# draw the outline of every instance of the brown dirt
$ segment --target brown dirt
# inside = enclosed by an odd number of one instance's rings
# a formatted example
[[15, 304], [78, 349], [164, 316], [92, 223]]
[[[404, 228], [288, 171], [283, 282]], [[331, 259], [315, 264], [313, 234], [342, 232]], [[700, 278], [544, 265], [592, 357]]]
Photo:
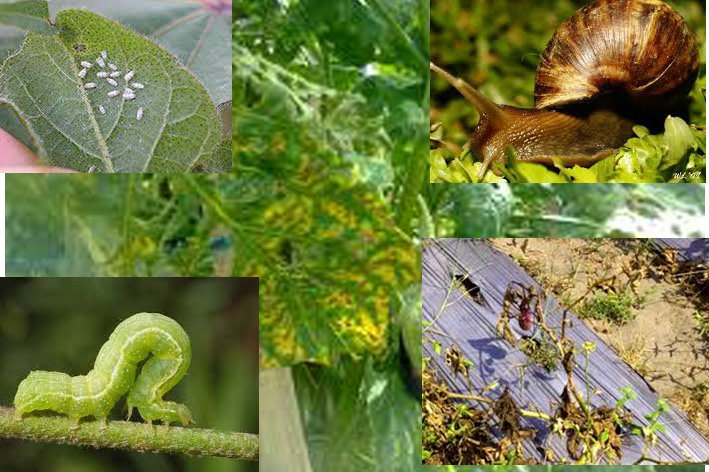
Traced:
[[[694, 315], [698, 308], [682, 291], [677, 283], [669, 283], [657, 275], [654, 258], [640, 240], [607, 239], [603, 240], [579, 239], [519, 239], [505, 238], [490, 240], [496, 248], [509, 255], [546, 289], [551, 291], [567, 306], [588, 292], [589, 284], [616, 275], [616, 279], [606, 284], [614, 286], [609, 290], [624, 291], [634, 288], [635, 293], [645, 299], [635, 311], [635, 319], [621, 326], [604, 321], [584, 320], [605, 342], [613, 347], [622, 359], [643, 376], [660, 395], [685, 411], [691, 421], [709, 438], [709, 344], [706, 333], [703, 340], [697, 329]], [[577, 312], [582, 302], [573, 311]]]

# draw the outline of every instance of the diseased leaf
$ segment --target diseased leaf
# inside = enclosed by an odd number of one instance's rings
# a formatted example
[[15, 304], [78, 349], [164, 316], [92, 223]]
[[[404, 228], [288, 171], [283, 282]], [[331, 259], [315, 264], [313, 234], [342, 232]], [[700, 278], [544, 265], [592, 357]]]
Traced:
[[[30, 33], [19, 51], [7, 59], [0, 70], [0, 100], [13, 108], [29, 131], [41, 160], [45, 163], [85, 172], [92, 164], [98, 172], [186, 172], [199, 160], [210, 156], [218, 145], [221, 125], [209, 96], [196, 79], [161, 48], [118, 24], [87, 11], [67, 10], [59, 13], [56, 25], [63, 31], [57, 37]], [[96, 62], [102, 50], [108, 52], [107, 63], [114, 63], [122, 74], [116, 78], [117, 86], [96, 75], [98, 71], [111, 72], [108, 67], [102, 70]], [[134, 88], [136, 99], [126, 99], [123, 90], [129, 85], [139, 81], [145, 89]], [[92, 64], [83, 79], [79, 77], [82, 60]], [[133, 81], [126, 81], [122, 75], [134, 70]], [[138, 108], [145, 110], [141, 121], [137, 121]], [[118, 89], [118, 96], [110, 97], [106, 94]], [[89, 83], [96, 84], [95, 88], [84, 88]]]
[[241, 192], [241, 199], [254, 202], [247, 208], [240, 208], [239, 216], [251, 222], [253, 229], [238, 236], [236, 246], [242, 248], [236, 259], [237, 273], [262, 277], [263, 283], [260, 293], [260, 337], [261, 361], [264, 366], [291, 365], [305, 361], [330, 365], [341, 357], [379, 356], [387, 352], [390, 316], [389, 301], [394, 291], [420, 279], [417, 251], [413, 243], [398, 230], [387, 215], [387, 207], [378, 196], [366, 192], [364, 188], [344, 188], [319, 178], [305, 168], [303, 174], [289, 184], [297, 188], [295, 192], [284, 193], [276, 181], [247, 192]]
[[0, 4], [0, 24], [10, 25], [20, 29], [42, 33], [52, 33], [56, 31], [49, 23], [48, 8], [47, 1], [31, 0], [26, 0], [13, 3], [4, 3]]

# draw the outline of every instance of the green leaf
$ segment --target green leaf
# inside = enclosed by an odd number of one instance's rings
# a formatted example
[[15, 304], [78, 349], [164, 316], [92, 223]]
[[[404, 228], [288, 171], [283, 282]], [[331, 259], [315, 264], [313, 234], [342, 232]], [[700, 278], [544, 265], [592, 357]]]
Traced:
[[156, 42], [166, 49], [199, 80], [206, 89], [215, 105], [231, 99], [230, 43], [231, 33], [231, 2], [221, 1], [208, 1], [176, 0], [168, 2], [160, 0], [121, 0], [116, 2], [101, 0], [52, 0], [50, 4], [50, 14], [54, 15], [61, 10], [69, 8], [88, 8], [93, 12], [114, 20]]
[[[198, 81], [161, 48], [118, 24], [87, 11], [65, 10], [57, 15], [57, 25], [63, 32], [56, 37], [29, 33], [20, 51], [7, 59], [0, 70], [0, 95], [14, 109], [31, 134], [42, 162], [85, 172], [92, 164], [101, 172], [185, 172], [201, 159], [209, 157], [218, 144], [221, 128], [215, 109], [208, 95]], [[121, 95], [111, 98], [106, 95], [114, 87], [94, 75], [99, 68], [95, 63], [84, 81], [78, 77], [81, 61], [94, 62], [103, 50], [108, 52], [109, 62], [114, 62], [123, 73], [134, 70], [134, 80], [145, 84], [145, 90], [136, 89], [136, 100], [124, 100]], [[142, 122], [135, 118], [139, 107], [145, 108]], [[91, 81], [98, 84], [97, 88], [85, 89], [82, 85]], [[99, 105], [105, 108], [106, 114], [99, 113]]]
[[420, 469], [421, 447], [421, 401], [410, 395], [396, 366], [386, 365], [384, 369], [376, 369], [373, 362], [356, 362], [350, 360], [331, 367], [300, 365], [294, 371], [299, 403], [302, 412], [307, 433], [309, 454], [314, 471], [363, 472], [407, 472]]
[[56, 33], [55, 28], [50, 25], [48, 19], [48, 8], [47, 1], [30, 0], [11, 3], [6, 3], [0, 4], [0, 24], [10, 25], [20, 29], [42, 33]]
[[220, 144], [214, 151], [211, 156], [202, 159], [192, 168], [192, 172], [215, 173], [227, 173], [231, 172], [232, 166], [232, 154], [231, 137], [223, 140]]
[[552, 183], [566, 183], [567, 179], [560, 175], [553, 172], [543, 165], [534, 163], [524, 162], [517, 161], [513, 168], [511, 167], [512, 174], [505, 174], [510, 182], [529, 183], [537, 182]]
[[694, 137], [691, 128], [680, 118], [668, 116], [665, 122], [665, 133], [664, 138], [667, 145], [667, 152], [660, 166], [660, 170], [666, 169], [678, 163], [687, 153], [692, 148], [696, 149], [694, 142]]
[[580, 183], [598, 183], [597, 177], [595, 173], [589, 169], [585, 168], [576, 165], [572, 168], [565, 168], [561, 167], [561, 173], [565, 175], [570, 178], [573, 182]]
[[615, 166], [615, 156], [610, 156], [593, 165], [590, 169], [597, 177], [597, 181], [601, 183], [609, 182], [607, 181], [612, 177]]
[[[117, 275], [110, 267], [100, 266], [111, 258], [113, 250], [117, 245], [120, 232], [116, 231], [125, 207], [125, 196], [128, 191], [128, 181], [112, 179], [101, 183], [94, 182], [91, 175], [60, 175], [8, 174], [6, 196], [8, 204], [6, 211], [6, 229], [8, 237], [6, 247], [6, 270], [8, 275], [80, 276]], [[94, 209], [87, 211], [88, 206]]]

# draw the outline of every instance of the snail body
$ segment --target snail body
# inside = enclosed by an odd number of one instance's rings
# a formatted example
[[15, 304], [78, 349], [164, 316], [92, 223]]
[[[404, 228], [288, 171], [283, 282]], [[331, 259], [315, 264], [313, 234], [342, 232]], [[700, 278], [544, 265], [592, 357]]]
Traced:
[[669, 114], [681, 114], [687, 103], [687, 95], [697, 76], [699, 64], [696, 40], [681, 15], [660, 0], [596, 0], [576, 12], [558, 28], [547, 45], [536, 72], [534, 97], [535, 108], [527, 109], [495, 104], [462, 80], [453, 76], [431, 63], [431, 70], [444, 77], [478, 110], [480, 117], [478, 125], [471, 135], [469, 146], [483, 162], [479, 178], [495, 160], [503, 160], [506, 146], [512, 145], [521, 161], [552, 164], [552, 159], [558, 157], [567, 165], [590, 165], [612, 154], [633, 135], [633, 126], [639, 123], [654, 129]]

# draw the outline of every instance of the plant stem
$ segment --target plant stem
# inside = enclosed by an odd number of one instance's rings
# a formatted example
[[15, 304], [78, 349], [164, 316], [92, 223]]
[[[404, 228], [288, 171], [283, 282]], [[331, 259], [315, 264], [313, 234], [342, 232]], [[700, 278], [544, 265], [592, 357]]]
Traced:
[[254, 434], [219, 431], [207, 429], [159, 426], [142, 423], [119, 421], [110, 421], [105, 425], [96, 421], [81, 422], [77, 428], [70, 418], [59, 416], [26, 417], [18, 421], [14, 418], [15, 410], [11, 408], [0, 407], [0, 437], [24, 439], [50, 443], [91, 446], [95, 448], [110, 448], [148, 452], [184, 453], [190, 455], [227, 457], [253, 461], [259, 461], [259, 436]]
[[[458, 394], [449, 392], [445, 392], [449, 398], [460, 399], [466, 399], [478, 401], [486, 403], [494, 403], [494, 400], [479, 396], [470, 394]], [[520, 414], [527, 417], [533, 417], [543, 419], [549, 421], [552, 419], [549, 415], [543, 413], [524, 410], [520, 409]]]

